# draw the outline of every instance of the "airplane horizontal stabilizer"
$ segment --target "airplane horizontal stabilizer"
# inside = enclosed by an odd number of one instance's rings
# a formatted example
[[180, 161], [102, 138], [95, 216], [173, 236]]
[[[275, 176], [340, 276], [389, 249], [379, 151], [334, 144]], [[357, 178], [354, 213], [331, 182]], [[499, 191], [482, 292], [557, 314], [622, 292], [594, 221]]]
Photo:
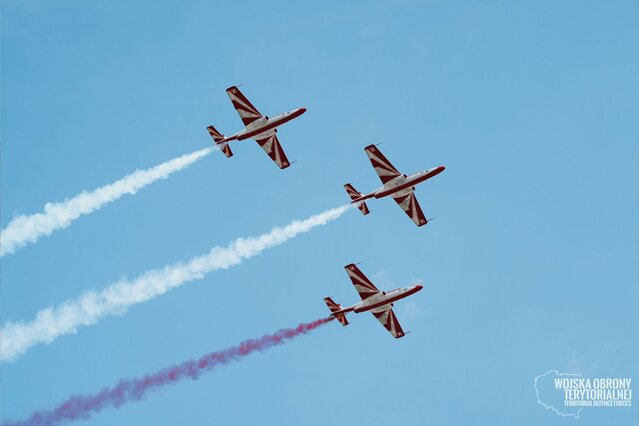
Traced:
[[213, 139], [216, 145], [220, 147], [220, 149], [224, 154], [228, 158], [234, 155], [233, 154], [227, 142], [223, 142], [225, 139], [224, 135], [219, 132], [212, 126], [208, 126], [207, 129], [209, 133]]
[[339, 304], [335, 303], [329, 296], [323, 299], [331, 312], [332, 312], [332, 316], [336, 318], [340, 322], [343, 327], [349, 324], [345, 314], [340, 312], [342, 308]]
[[358, 204], [358, 208], [364, 216], [370, 213], [370, 211], [368, 208], [366, 203], [364, 202], [362, 202]]
[[334, 314], [334, 317], [339, 321], [342, 326], [347, 326], [349, 323], [347, 319], [345, 314]]
[[229, 158], [234, 155], [233, 154], [228, 143], [224, 142], [220, 144], [219, 145], [221, 150], [227, 158]]
[[358, 199], [363, 195], [358, 191], [349, 183], [348, 183], [344, 185], [344, 187], [350, 198], [354, 201]]
[[218, 143], [224, 140], [224, 135], [223, 135], [212, 126], [208, 126], [207, 129], [209, 133], [215, 142]]

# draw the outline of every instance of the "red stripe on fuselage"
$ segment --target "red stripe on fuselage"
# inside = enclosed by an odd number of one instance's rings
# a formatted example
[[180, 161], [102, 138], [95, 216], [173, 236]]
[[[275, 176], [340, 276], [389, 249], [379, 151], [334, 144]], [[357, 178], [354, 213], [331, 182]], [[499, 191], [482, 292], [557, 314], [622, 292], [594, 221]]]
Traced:
[[383, 300], [375, 304], [367, 306], [361, 308], [355, 308], [353, 312], [359, 313], [369, 311], [378, 307], [386, 305], [398, 300], [402, 299], [415, 293], [421, 289], [421, 287], [417, 286], [403, 293], [400, 293], [398, 296]]
[[422, 182], [435, 176], [443, 171], [445, 167], [441, 166], [428, 173], [423, 175], [415, 179], [408, 179], [405, 183], [401, 185], [385, 191], [381, 191], [374, 194], [374, 197], [378, 199], [388, 196], [401, 191], [418, 184]]
[[293, 119], [298, 117], [304, 113], [306, 109], [302, 108], [293, 113], [284, 116], [279, 120], [275, 122], [270, 123], [265, 126], [244, 134], [237, 137], [237, 140], [244, 140], [260, 134], [284, 124]]

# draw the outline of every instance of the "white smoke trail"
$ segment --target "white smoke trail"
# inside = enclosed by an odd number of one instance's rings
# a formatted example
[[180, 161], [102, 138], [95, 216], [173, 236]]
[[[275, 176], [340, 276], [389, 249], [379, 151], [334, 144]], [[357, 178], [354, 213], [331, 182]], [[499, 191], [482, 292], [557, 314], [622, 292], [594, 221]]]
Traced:
[[99, 292], [93, 291], [86, 292], [78, 298], [54, 307], [50, 307], [40, 310], [31, 322], [7, 322], [0, 331], [0, 362], [14, 361], [34, 345], [41, 343], [50, 343], [60, 336], [76, 332], [79, 327], [95, 324], [99, 319], [108, 315], [121, 314], [127, 311], [129, 307], [152, 299], [188, 282], [200, 279], [210, 272], [231, 267], [239, 264], [245, 259], [251, 258], [266, 249], [280, 245], [292, 238], [338, 218], [353, 205], [346, 205], [314, 215], [304, 220], [296, 220], [283, 227], [275, 227], [269, 232], [256, 237], [238, 238], [225, 247], [214, 246], [207, 254], [195, 257], [184, 263], [178, 263], [144, 273], [132, 280], [123, 280], [112, 284]]
[[57, 230], [66, 228], [76, 219], [82, 215], [88, 214], [99, 209], [106, 204], [114, 201], [126, 194], [134, 194], [139, 190], [155, 181], [169, 177], [172, 173], [182, 170], [211, 152], [214, 148], [206, 148], [173, 159], [150, 168], [133, 172], [117, 181], [89, 192], [85, 191], [71, 198], [58, 203], [47, 203], [44, 207], [44, 212], [31, 215], [22, 215], [15, 218], [0, 233], [0, 257], [14, 252], [29, 243], [33, 243], [43, 236], [48, 236]]

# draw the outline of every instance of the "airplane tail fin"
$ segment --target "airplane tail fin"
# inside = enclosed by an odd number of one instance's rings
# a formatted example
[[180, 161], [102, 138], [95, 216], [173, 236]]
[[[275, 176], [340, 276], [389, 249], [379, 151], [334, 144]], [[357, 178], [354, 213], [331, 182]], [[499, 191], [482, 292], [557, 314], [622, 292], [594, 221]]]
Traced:
[[[362, 194], [358, 191], [349, 183], [348, 183], [344, 185], [345, 189], [352, 201], [355, 201], [361, 198]], [[370, 211], [367, 206], [367, 204], [363, 201], [356, 205], [363, 215], [366, 215], [370, 213]]]
[[333, 301], [329, 296], [323, 299], [331, 312], [333, 317], [334, 317], [340, 322], [343, 327], [349, 324], [349, 323], [346, 317], [345, 313], [341, 313], [341, 306]]
[[212, 126], [208, 126], [207, 129], [214, 141], [220, 148], [221, 150], [227, 158], [234, 156], [227, 142], [223, 142], [225, 138], [223, 135]]

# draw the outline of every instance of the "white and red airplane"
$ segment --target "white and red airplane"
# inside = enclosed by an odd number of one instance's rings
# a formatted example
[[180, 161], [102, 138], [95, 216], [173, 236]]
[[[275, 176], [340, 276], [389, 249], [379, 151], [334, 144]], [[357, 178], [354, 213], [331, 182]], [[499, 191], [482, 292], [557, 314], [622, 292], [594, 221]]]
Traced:
[[246, 128], [226, 138], [212, 126], [207, 127], [209, 133], [212, 137], [216, 145], [218, 145], [227, 158], [233, 155], [228, 142], [235, 140], [241, 141], [250, 138], [254, 138], [257, 142], [277, 165], [281, 170], [291, 166], [281, 146], [277, 137], [277, 127], [303, 114], [307, 108], [298, 108], [275, 116], [270, 118], [261, 114], [242, 93], [235, 85], [226, 89], [226, 91]]
[[396, 203], [401, 207], [417, 226], [423, 226], [428, 222], [422, 211], [420, 206], [414, 194], [415, 186], [416, 185], [444, 171], [445, 167], [440, 166], [415, 173], [411, 175], [401, 174], [386, 158], [381, 152], [376, 145], [369, 145], [364, 149], [383, 184], [383, 187], [365, 195], [359, 192], [349, 183], [345, 184], [344, 187], [351, 199], [351, 203], [358, 203], [358, 207], [362, 214], [367, 215], [370, 211], [364, 201], [373, 197], [378, 199], [388, 196], [392, 196]]
[[402, 338], [405, 334], [393, 311], [393, 302], [409, 296], [421, 290], [423, 285], [415, 285], [386, 292], [378, 290], [372, 283], [360, 270], [355, 264], [350, 264], [344, 267], [348, 275], [360, 296], [363, 301], [347, 307], [343, 307], [335, 302], [329, 297], [323, 298], [331, 312], [331, 316], [335, 318], [344, 326], [348, 325], [346, 314], [350, 312], [358, 313], [363, 312], [370, 311], [391, 334], [396, 338]]

